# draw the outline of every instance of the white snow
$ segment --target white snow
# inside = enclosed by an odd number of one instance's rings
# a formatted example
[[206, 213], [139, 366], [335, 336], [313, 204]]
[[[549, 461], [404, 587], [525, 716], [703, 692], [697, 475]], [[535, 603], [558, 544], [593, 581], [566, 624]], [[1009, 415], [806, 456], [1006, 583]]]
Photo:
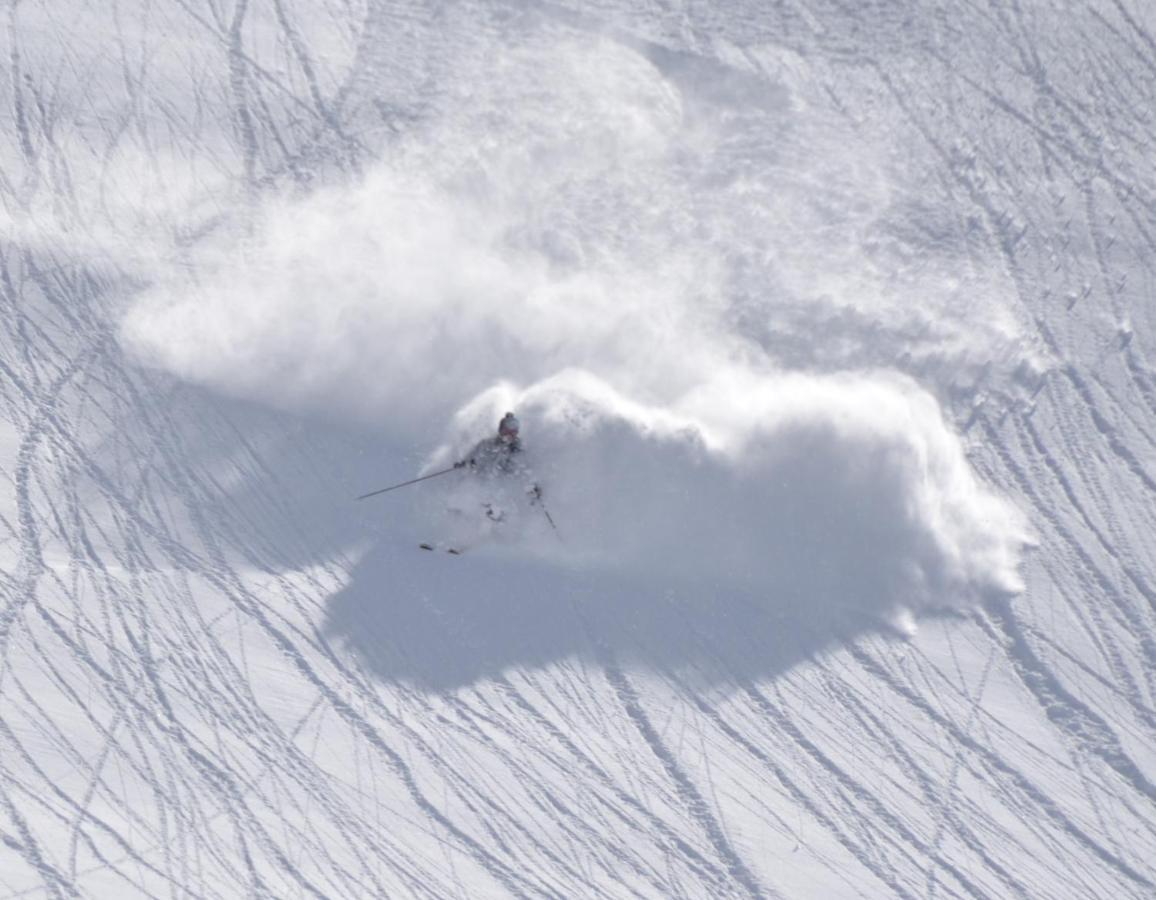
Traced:
[[[1141, 897], [1156, 891], [1156, 374], [1153, 367], [1155, 9], [1136, 0], [994, 4], [555, 4], [129, 0], [110, 4], [14, 2], [0, 31], [0, 472], [0, 896]], [[460, 471], [357, 503], [357, 495], [449, 466], [510, 409], [522, 418], [526, 472], [489, 481]], [[466, 547], [461, 557], [418, 549], [425, 540]], [[555, 529], [525, 491], [539, 483]]]

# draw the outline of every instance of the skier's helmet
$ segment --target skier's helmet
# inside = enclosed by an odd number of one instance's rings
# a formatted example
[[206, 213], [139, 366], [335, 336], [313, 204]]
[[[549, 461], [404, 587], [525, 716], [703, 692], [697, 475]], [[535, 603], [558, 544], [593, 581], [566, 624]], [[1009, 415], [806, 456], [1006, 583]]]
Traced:
[[500, 437], [511, 440], [517, 438], [520, 425], [518, 420], [512, 412], [507, 412], [504, 416], [499, 424], [498, 432]]

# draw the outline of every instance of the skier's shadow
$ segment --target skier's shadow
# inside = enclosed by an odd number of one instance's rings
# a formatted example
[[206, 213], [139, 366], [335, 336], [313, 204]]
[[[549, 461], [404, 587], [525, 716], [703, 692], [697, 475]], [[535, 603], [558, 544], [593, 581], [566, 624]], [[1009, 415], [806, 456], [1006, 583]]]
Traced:
[[326, 632], [339, 638], [376, 676], [388, 682], [403, 681], [431, 691], [449, 691], [515, 668], [538, 669], [567, 658], [601, 659], [608, 652], [619, 660], [669, 672], [701, 685], [718, 685], [775, 676], [838, 640], [867, 629], [888, 630], [886, 619], [864, 613], [863, 583], [854, 610], [842, 607], [829, 595], [805, 594], [808, 586], [784, 584], [781, 595], [771, 597], [731, 586], [718, 587], [683, 579], [660, 587], [618, 574], [570, 571], [541, 563], [478, 552], [459, 556], [399, 547], [380, 547], [361, 561], [347, 587], [330, 599]]
[[757, 481], [734, 476], [723, 466], [694, 465], [690, 443], [644, 446], [628, 427], [606, 427], [595, 443], [575, 451], [551, 496], [582, 555], [551, 560], [524, 543], [482, 545], [461, 556], [419, 550], [401, 515], [355, 568], [346, 587], [330, 599], [326, 631], [339, 638], [379, 677], [441, 691], [464, 686], [512, 668], [538, 668], [573, 657], [611, 658], [669, 672], [696, 683], [723, 684], [773, 677], [840, 640], [868, 631], [894, 631], [891, 618], [905, 593], [915, 588], [925, 595], [936, 589], [946, 565], [922, 522], [908, 513], [910, 480], [904, 456], [813, 429], [780, 434], [773, 468]]

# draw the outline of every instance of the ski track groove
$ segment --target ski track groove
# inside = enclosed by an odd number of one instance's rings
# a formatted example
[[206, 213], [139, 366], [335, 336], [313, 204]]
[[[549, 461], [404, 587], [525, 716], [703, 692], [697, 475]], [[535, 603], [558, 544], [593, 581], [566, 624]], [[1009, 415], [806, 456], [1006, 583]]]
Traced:
[[[578, 845], [584, 847], [586, 853], [592, 852], [593, 848], [606, 842], [596, 831], [585, 825], [577, 811], [569, 808], [558, 798], [547, 784], [536, 786], [542, 793], [550, 808], [541, 811], [557, 816], [559, 829], [575, 838], [580, 835], [572, 834], [567, 822], [573, 822], [583, 839]], [[614, 841], [604, 848], [620, 862], [631, 867], [635, 874], [647, 878], [655, 889], [662, 891], [665, 885], [653, 880], [651, 874], [641, 869]], [[517, 770], [516, 774], [524, 785], [533, 784], [534, 770], [519, 765], [515, 757], [510, 757], [506, 765]], [[583, 875], [574, 872], [575, 880], [584, 884], [586, 891], [599, 895], [604, 895], [603, 889]], [[550, 755], [536, 753], [536, 743], [524, 740], [523, 752], [542, 756], [545, 763], [554, 763]], [[483, 735], [481, 741], [501, 756], [501, 752], [493, 741]], [[511, 730], [510, 736], [520, 740], [522, 736]], [[607, 803], [608, 811], [615, 808]], [[628, 824], [634, 824], [624, 817]]]
[[869, 672], [873, 674], [947, 732], [962, 746], [974, 753], [995, 773], [1008, 780], [1009, 784], [1030, 800], [1036, 809], [1054, 821], [1067, 834], [1074, 838], [1090, 852], [1138, 886], [1147, 889], [1156, 889], [1156, 885], [1126, 862], [1103, 847], [1074, 822], [1031, 780], [993, 752], [984, 747], [943, 714], [928, 704], [913, 691], [896, 679], [864, 651], [858, 648], [852, 648], [852, 656]]
[[[610, 810], [629, 824], [633, 825], [621, 811], [622, 807], [628, 808], [644, 818], [648, 827], [661, 834], [671, 847], [678, 851], [687, 862], [689, 868], [710, 883], [719, 883], [726, 877], [725, 872], [704, 857], [660, 819], [647, 809], [633, 796], [614, 784], [609, 775], [562, 731], [533, 706], [504, 676], [496, 679], [500, 689], [525, 712], [593, 776], [604, 789], [612, 793], [614, 802], [606, 804]], [[646, 829], [634, 826], [640, 833]]]
[[[998, 619], [1011, 637], [1013, 662], [1050, 717], [1087, 750], [1098, 756], [1139, 792], [1151, 796], [1153, 787], [1120, 748], [1115, 736], [1103, 721], [1066, 691], [1031, 652], [1020, 631], [1013, 610], [1005, 604], [1007, 614]], [[1156, 485], [1101, 412], [1082, 377], [1071, 363], [1061, 366], [1060, 371], [1075, 389], [1096, 428], [1109, 448], [1148, 491], [1156, 490]], [[1024, 287], [1025, 280], [1015, 256], [1015, 246], [1005, 241], [1000, 244], [1011, 275], [1026, 306], [1028, 294]], [[963, 181], [972, 198], [993, 223], [997, 233], [1005, 228], [1006, 218], [966, 181]], [[1075, 715], [1081, 722], [1082, 728], [1090, 728], [1097, 733], [1098, 741], [1090, 745], [1058, 719], [1067, 714]], [[1058, 358], [1064, 357], [1046, 326], [1037, 317], [1035, 321], [1040, 333]], [[948, 157], [914, 114], [908, 110], [908, 116], [947, 162]], [[978, 87], [1003, 109], [1031, 127], [1030, 121], [1012, 107]], [[1114, 186], [1120, 181], [1100, 162], [1094, 168]], [[901, 97], [884, 72], [880, 74], [898, 103], [904, 105]], [[1072, 158], [1087, 163], [1088, 158], [1066, 143]], [[994, 446], [999, 447], [998, 436], [990, 432]], [[1061, 714], [1057, 709], [1056, 703], [1064, 706], [1068, 713]], [[1007, 455], [1001, 454], [1005, 465], [1011, 465]], [[1025, 490], [1027, 483], [1021, 476], [1020, 487]], [[1128, 866], [1129, 874], [1140, 875]], [[1136, 196], [1132, 191], [1126, 191], [1128, 196]]]
[[893, 871], [887, 871], [876, 858], [846, 832], [839, 817], [826, 813], [808, 791], [798, 785], [789, 770], [756, 744], [747, 736], [726, 722], [718, 711], [697, 696], [692, 699], [696, 707], [722, 732], [772, 773], [776, 779], [792, 796], [795, 801], [830, 832], [852, 855], [868, 871], [897, 896], [904, 897], [913, 897], [917, 896], [900, 883]]
[[[1092, 577], [1091, 587], [1098, 588], [1102, 595], [1113, 600], [1113, 607], [1118, 608], [1125, 623], [1133, 634], [1138, 634], [1141, 645], [1146, 655], [1151, 652], [1145, 627], [1138, 622], [1135, 613], [1131, 613], [1117, 597], [1112, 580], [1097, 565], [1087, 552], [1041, 501], [1036, 508], [1047, 517], [1051, 526], [1076, 555]], [[1109, 642], [1100, 642], [1100, 648], [1116, 676], [1127, 684], [1132, 683], [1132, 697], [1142, 697], [1138, 687], [1132, 681], [1131, 675]], [[1130, 698], [1129, 704], [1136, 712], [1139, 718], [1151, 728], [1156, 727], [1146, 707]], [[1009, 460], [1005, 460], [1010, 470], [1015, 473], [1025, 494], [1030, 496], [1033, 492], [1028, 478]], [[1106, 630], [1101, 626], [1094, 632], [1098, 634]], [[1097, 608], [1092, 606], [1091, 615], [1097, 615]], [[1143, 595], [1148, 595], [1133, 582]], [[1128, 575], [1128, 568], [1122, 566], [1123, 571]], [[1109, 556], [1116, 559], [1116, 554], [1112, 552]], [[1090, 528], [1094, 535], [1097, 530]]]
[[[1091, 519], [1076, 495], [1072, 485], [1050, 453], [1046, 449], [1031, 422], [1027, 421], [1023, 426], [1039, 456], [1059, 484], [1071, 507], [1077, 511], [1086, 528], [1092, 533], [1104, 554], [1114, 561], [1137, 592], [1148, 602], [1149, 621], [1141, 622], [1142, 616], [1130, 608], [1123, 596], [1117, 597], [1113, 584], [1071, 534], [1052, 516], [1051, 525], [1091, 572], [1105, 596], [1112, 599], [1130, 633], [1136, 636], [1147, 664], [1144, 670], [1147, 680], [1148, 698], [1156, 697], [1156, 643], [1150, 633], [1152, 628], [1151, 613], [1156, 610], [1156, 594], [1136, 569], [1125, 561], [1114, 543], [1109, 541]], [[1151, 728], [1156, 730], [1156, 719], [1150, 710], [1131, 699], [1132, 703], [1140, 717]], [[1119, 660], [1114, 660], [1114, 672], [1125, 681], [1132, 681], [1128, 671]], [[1137, 686], [1133, 684], [1132, 698], [1144, 698]], [[1043, 509], [1042, 502], [1037, 508]]]
[[[919, 841], [914, 845], [927, 855], [927, 898], [934, 898], [939, 868], [956, 876], [952, 866], [942, 860], [942, 845], [949, 823], [953, 833], [1002, 882], [1004, 891], [1012, 891], [1016, 896], [1030, 897], [1030, 890], [986, 851], [983, 841], [965, 824], [949, 798], [954, 795], [964, 754], [962, 748], [957, 748], [952, 756], [946, 795], [933, 784], [932, 776], [894, 732], [874, 713], [869, 705], [858, 698], [852, 688], [830, 674], [825, 674], [824, 679], [852, 715], [884, 738], [892, 753], [917, 780], [926, 800], [936, 803], [937, 820], [935, 830], [926, 848]], [[977, 697], [981, 696], [994, 661], [994, 654], [984, 669], [977, 691]], [[978, 702], [971, 705], [968, 722], [962, 728], [970, 733], [978, 708]], [[961, 885], [979, 896], [986, 895], [979, 887], [957, 878]]]
[[604, 673], [629, 719], [668, 775], [682, 801], [693, 818], [703, 830], [733, 880], [751, 897], [774, 896], [761, 886], [731, 845], [720, 824], [689, 777], [655, 731], [636, 691], [605, 645], [599, 646], [595, 639]]
[[888, 810], [883, 802], [864, 786], [852, 777], [827, 754], [805, 735], [786, 713], [779, 711], [760, 690], [752, 685], [745, 685], [744, 692], [758, 710], [786, 734], [831, 777], [860, 804], [868, 806], [872, 812], [872, 818], [884, 824], [910, 847], [925, 857], [937, 862], [942, 869], [951, 875], [970, 896], [985, 896], [983, 892], [965, 875], [949, 862], [936, 859], [931, 847], [925, 842], [897, 816]]

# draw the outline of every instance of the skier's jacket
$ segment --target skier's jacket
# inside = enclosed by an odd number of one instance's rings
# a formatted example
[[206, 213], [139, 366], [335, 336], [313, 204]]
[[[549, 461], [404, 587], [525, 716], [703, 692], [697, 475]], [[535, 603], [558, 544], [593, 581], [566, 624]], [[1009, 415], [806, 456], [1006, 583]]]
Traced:
[[525, 466], [518, 457], [522, 452], [521, 440], [517, 438], [507, 439], [497, 435], [478, 442], [463, 460], [454, 465], [459, 468], [468, 466], [480, 475], [515, 474], [525, 470]]
[[[498, 435], [479, 441], [464, 459], [454, 464], [456, 468], [469, 467], [480, 475], [490, 477], [501, 475], [529, 475], [529, 469], [521, 458], [522, 446], [520, 439], [516, 437], [508, 439]], [[542, 498], [542, 488], [534, 481], [527, 486], [527, 493], [534, 503]]]

